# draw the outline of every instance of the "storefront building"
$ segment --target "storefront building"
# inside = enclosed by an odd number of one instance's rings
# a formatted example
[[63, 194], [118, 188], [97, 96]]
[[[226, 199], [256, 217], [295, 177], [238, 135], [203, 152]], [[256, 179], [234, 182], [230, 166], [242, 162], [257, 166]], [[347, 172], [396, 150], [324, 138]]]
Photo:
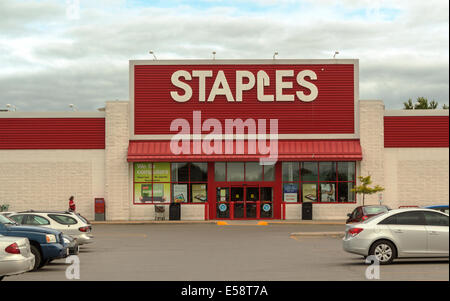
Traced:
[[92, 219], [94, 215], [94, 198], [105, 198], [107, 220], [153, 220], [159, 207], [165, 208], [163, 215], [168, 219], [170, 203], [181, 203], [181, 220], [252, 219], [302, 219], [302, 204], [313, 203], [313, 219], [344, 219], [346, 214], [361, 203], [361, 198], [351, 191], [358, 183], [358, 176], [371, 175], [373, 182], [386, 188], [383, 193], [366, 197], [366, 204], [382, 203], [392, 207], [449, 204], [448, 110], [385, 110], [383, 101], [359, 101], [359, 60], [334, 60], [330, 60], [130, 61], [130, 101], [107, 101], [105, 108], [97, 112], [34, 113], [0, 112], [0, 204], [7, 203], [13, 211], [33, 209], [66, 210], [69, 196], [74, 194], [79, 212]]

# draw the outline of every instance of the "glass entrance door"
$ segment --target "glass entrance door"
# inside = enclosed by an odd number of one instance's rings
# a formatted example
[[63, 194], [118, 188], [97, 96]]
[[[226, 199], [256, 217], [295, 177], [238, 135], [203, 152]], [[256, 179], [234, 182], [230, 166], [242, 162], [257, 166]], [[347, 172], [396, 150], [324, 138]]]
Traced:
[[216, 186], [216, 218], [223, 219], [267, 219], [273, 218], [273, 187], [263, 186], [242, 185], [240, 186]]

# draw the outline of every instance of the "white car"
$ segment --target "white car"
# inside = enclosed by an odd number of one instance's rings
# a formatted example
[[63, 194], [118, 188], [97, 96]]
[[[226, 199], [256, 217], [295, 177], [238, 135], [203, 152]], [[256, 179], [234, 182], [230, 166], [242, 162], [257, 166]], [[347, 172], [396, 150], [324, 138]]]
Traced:
[[22, 225], [39, 226], [54, 229], [63, 232], [63, 234], [68, 235], [76, 239], [79, 245], [87, 244], [93, 242], [93, 237], [91, 233], [92, 228], [88, 221], [79, 214], [71, 212], [51, 212], [29, 211], [24, 212], [20, 212], [9, 215], [9, 218]]
[[4, 236], [0, 235], [0, 280], [2, 280], [5, 276], [9, 276], [24, 273], [33, 269], [35, 262], [35, 256], [31, 252], [29, 240], [26, 238], [18, 237], [14, 237]]
[[396, 209], [380, 215], [375, 216], [361, 223], [352, 225], [346, 230], [346, 234], [343, 240], [343, 249], [348, 252], [365, 256], [374, 255], [381, 264], [389, 264], [396, 258], [420, 258], [449, 257], [449, 215], [435, 210], [427, 209], [409, 208], [407, 209]]

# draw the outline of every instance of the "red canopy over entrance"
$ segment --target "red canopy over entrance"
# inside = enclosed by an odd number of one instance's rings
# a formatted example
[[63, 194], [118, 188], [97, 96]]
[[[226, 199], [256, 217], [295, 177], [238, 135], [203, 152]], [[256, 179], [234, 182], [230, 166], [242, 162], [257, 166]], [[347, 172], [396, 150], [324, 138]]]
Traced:
[[[243, 154], [236, 153], [236, 147], [239, 142], [233, 141], [232, 146], [232, 153], [228, 154], [223, 151], [223, 154], [205, 154], [202, 150], [200, 154], [193, 152], [194, 143], [190, 143], [190, 150], [188, 154], [174, 154], [171, 150], [170, 145], [170, 141], [147, 141], [130, 141], [127, 158], [129, 162], [153, 162], [164, 161], [168, 162], [221, 161], [256, 161], [263, 157], [267, 157], [267, 155], [261, 154], [256, 146], [256, 152], [249, 151], [249, 145], [248, 140], [244, 141]], [[278, 161], [362, 161], [362, 152], [359, 140], [278, 140]], [[225, 149], [225, 143], [222, 143], [222, 150]]]

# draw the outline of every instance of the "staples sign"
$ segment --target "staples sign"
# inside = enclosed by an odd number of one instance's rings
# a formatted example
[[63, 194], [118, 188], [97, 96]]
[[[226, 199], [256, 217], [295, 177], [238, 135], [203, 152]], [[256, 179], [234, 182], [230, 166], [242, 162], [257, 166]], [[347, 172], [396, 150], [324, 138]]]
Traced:
[[[213, 102], [218, 95], [224, 95], [228, 102], [242, 102], [244, 99], [243, 92], [256, 88], [257, 92], [257, 100], [261, 102], [286, 101], [295, 101], [295, 98], [304, 102], [310, 102], [315, 100], [318, 95], [318, 87], [312, 82], [317, 80], [317, 74], [311, 70], [302, 70], [295, 75], [295, 82], [291, 81], [294, 74], [294, 70], [275, 70], [275, 78], [271, 79], [267, 72], [260, 70], [255, 75], [253, 72], [245, 70], [237, 70], [233, 79], [235, 83], [235, 95], [233, 93], [223, 70], [219, 70], [214, 79], [212, 87], [207, 92], [205, 82], [213, 79], [213, 70], [194, 70], [191, 72], [184, 70], [174, 71], [171, 77], [171, 81], [172, 85], [183, 90], [184, 94], [177, 91], [171, 91], [170, 94], [173, 100], [180, 103], [190, 101], [193, 97], [193, 89], [198, 89], [198, 102]], [[296, 85], [305, 88], [310, 92], [308, 94], [301, 90], [295, 92], [295, 96], [291, 94], [284, 94], [283, 89], [292, 89]], [[275, 85], [275, 95], [271, 94], [265, 94], [265, 87], [270, 87], [270, 84]], [[193, 78], [198, 78], [198, 86], [193, 86], [191, 83]]]
[[131, 62], [130, 89], [133, 107], [129, 114], [133, 114], [133, 126], [135, 135], [174, 135], [170, 130], [171, 122], [178, 118], [188, 120], [192, 125], [193, 111], [201, 111], [202, 120], [212, 119], [218, 120], [223, 124], [228, 119], [247, 121], [247, 119], [262, 120], [278, 119], [278, 133], [292, 136], [298, 134], [355, 134], [355, 109], [358, 88], [357, 69], [356, 62], [328, 63], [312, 62], [308, 64], [275, 63], [268, 59], [266, 64], [243, 63], [211, 64], [195, 64], [187, 60], [185, 61], [176, 61], [166, 64], [155, 64], [137, 61]]

